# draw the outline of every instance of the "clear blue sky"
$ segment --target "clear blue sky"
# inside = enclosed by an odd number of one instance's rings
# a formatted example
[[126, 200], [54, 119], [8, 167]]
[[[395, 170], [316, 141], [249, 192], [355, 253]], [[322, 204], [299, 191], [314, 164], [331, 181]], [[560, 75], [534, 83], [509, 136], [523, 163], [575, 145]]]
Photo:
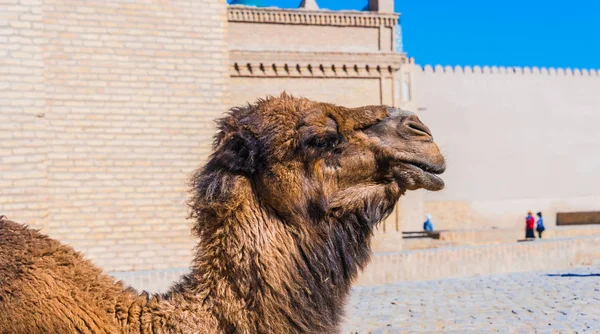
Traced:
[[[523, 66], [567, 67], [576, 68], [600, 68], [600, 0], [574, 0], [568, 1], [548, 0], [396, 0], [395, 10], [401, 13], [405, 51], [420, 64]], [[320, 7], [335, 10], [364, 8], [369, 0], [316, 0]], [[240, 2], [253, 3], [263, 6], [275, 6], [285, 8], [297, 8], [301, 0], [229, 0], [228, 2]]]

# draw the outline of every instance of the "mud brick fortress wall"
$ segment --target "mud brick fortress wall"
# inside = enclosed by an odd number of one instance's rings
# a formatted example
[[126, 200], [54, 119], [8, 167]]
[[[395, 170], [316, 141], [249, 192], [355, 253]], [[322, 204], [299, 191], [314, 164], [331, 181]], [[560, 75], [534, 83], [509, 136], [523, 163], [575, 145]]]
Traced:
[[191, 258], [192, 243], [186, 205], [189, 174], [206, 159], [214, 131], [214, 119], [222, 114], [228, 106], [228, 57], [226, 40], [226, 1], [197, 0], [153, 1], [121, 1], [1, 0], [0, 9], [0, 213], [19, 221], [25, 222], [74, 247], [108, 270], [136, 270], [186, 266]]
[[596, 129], [600, 121], [600, 76], [594, 71], [503, 68], [421, 68], [397, 48], [398, 14], [393, 13], [393, 0], [369, 1], [370, 11], [338, 11], [227, 6], [224, 0], [127, 1], [0, 0], [0, 214], [35, 227], [79, 250], [108, 271], [147, 271], [188, 267], [193, 245], [186, 203], [189, 175], [206, 160], [214, 131], [214, 120], [231, 106], [285, 90], [314, 99], [346, 105], [386, 104], [415, 110], [430, 127], [447, 158], [446, 189], [438, 193], [410, 192], [378, 231], [373, 245], [376, 251], [396, 251], [402, 248], [402, 230], [420, 230], [425, 211], [433, 214], [436, 229], [483, 228], [521, 228], [524, 213], [529, 209], [545, 211], [548, 226], [553, 228], [555, 211], [600, 211], [600, 132]]
[[[555, 226], [557, 212], [588, 211], [600, 211], [600, 93], [600, 73], [593, 70], [530, 68], [479, 67], [451, 68], [425, 66], [416, 71], [415, 90], [419, 104], [419, 115], [431, 128], [436, 140], [447, 157], [448, 169], [444, 176], [447, 186], [442, 192], [424, 194], [424, 209], [434, 214], [439, 229], [482, 228], [523, 228], [526, 210], [544, 211], [546, 224], [551, 227]], [[407, 229], [419, 229], [421, 224], [414, 224]]]

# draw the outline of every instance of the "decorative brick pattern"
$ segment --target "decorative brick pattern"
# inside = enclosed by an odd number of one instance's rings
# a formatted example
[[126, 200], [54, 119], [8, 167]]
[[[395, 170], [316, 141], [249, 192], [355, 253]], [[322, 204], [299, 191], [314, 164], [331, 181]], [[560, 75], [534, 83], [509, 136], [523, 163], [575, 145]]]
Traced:
[[192, 247], [186, 202], [189, 176], [207, 157], [214, 132], [214, 122], [228, 107], [228, 57], [225, 39], [226, 17], [226, 1], [150, 1], [138, 3], [122, 0], [79, 2], [56, 0], [22, 2], [11, 6], [6, 20], [0, 20], [0, 43], [8, 47], [1, 49], [0, 83], [8, 82], [10, 89], [0, 92], [2, 152], [0, 212], [15, 220], [46, 228], [45, 232], [71, 245], [108, 270], [137, 270], [188, 266]]
[[592, 69], [580, 69], [544, 67], [515, 67], [493, 66], [450, 66], [434, 65], [436, 66], [426, 65], [421, 67], [421, 70], [425, 73], [437, 73], [460, 74], [504, 74], [527, 75], [571, 76], [580, 77], [585, 77], [589, 76], [594, 77], [600, 76], [600, 70]]
[[230, 72], [231, 77], [321, 77], [326, 78], [331, 77], [344, 78], [381, 77], [392, 77], [400, 69], [403, 64], [411, 64], [412, 60], [399, 53], [357, 53], [353, 54], [326, 52], [263, 52], [241, 51], [230, 51], [230, 61], [231, 65]]
[[261, 8], [242, 6], [230, 6], [228, 9], [228, 20], [231, 22], [245, 22], [268, 23], [303, 25], [320, 25], [343, 26], [377, 27], [381, 26], [390, 27], [396, 26], [400, 14], [392, 13], [385, 14], [373, 12], [345, 11], [330, 11], [290, 10], [275, 8]]

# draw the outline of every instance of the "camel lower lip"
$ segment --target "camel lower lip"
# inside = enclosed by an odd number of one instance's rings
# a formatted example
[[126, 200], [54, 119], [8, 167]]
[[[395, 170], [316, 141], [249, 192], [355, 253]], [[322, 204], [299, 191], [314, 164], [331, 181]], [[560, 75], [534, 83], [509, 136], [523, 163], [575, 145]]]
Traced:
[[[421, 166], [411, 163], [407, 162], [403, 162], [404, 167], [412, 172], [407, 175], [417, 187], [415, 188], [423, 188], [430, 191], [435, 191], [442, 190], [445, 186], [444, 181], [437, 175], [431, 172], [424, 170]], [[401, 179], [405, 178], [405, 176], [402, 176]]]
[[433, 186], [432, 189], [428, 189], [430, 188], [426, 187], [427, 190], [440, 190], [444, 188], [445, 184], [445, 182], [438, 176], [432, 173], [431, 173], [424, 171], [424, 172], [430, 179]]

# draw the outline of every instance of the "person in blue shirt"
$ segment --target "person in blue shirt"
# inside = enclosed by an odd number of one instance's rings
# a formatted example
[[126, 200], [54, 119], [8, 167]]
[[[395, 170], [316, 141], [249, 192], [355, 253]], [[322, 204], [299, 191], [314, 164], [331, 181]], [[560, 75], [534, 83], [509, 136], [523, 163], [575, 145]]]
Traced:
[[538, 233], [540, 239], [542, 238], [542, 234], [545, 230], [545, 229], [541, 212], [537, 212], [537, 215], [538, 217], [536, 230]]
[[427, 214], [426, 216], [426, 220], [423, 225], [423, 229], [426, 231], [430, 232], [433, 231], [432, 217], [431, 214]]

